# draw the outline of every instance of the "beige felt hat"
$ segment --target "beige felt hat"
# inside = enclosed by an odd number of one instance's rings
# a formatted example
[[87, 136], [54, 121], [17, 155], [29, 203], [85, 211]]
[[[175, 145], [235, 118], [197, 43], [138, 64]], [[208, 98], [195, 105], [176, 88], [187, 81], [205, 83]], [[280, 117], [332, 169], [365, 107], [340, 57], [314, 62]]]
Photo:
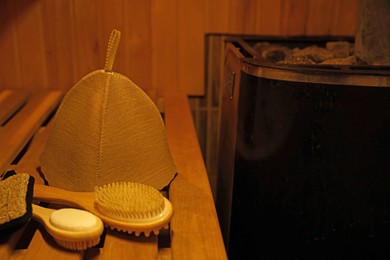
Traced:
[[176, 173], [176, 168], [172, 159], [167, 143], [165, 128], [160, 112], [152, 101], [138, 86], [125, 76], [112, 71], [113, 64], [120, 37], [120, 31], [114, 30], [111, 35], [108, 47], [105, 68], [89, 73], [71, 88], [64, 98], [57, 112], [50, 130], [47, 144], [40, 159], [42, 172], [50, 185], [64, 189], [76, 191], [93, 191], [96, 186], [121, 181], [130, 181], [143, 183], [161, 189], [171, 181]]

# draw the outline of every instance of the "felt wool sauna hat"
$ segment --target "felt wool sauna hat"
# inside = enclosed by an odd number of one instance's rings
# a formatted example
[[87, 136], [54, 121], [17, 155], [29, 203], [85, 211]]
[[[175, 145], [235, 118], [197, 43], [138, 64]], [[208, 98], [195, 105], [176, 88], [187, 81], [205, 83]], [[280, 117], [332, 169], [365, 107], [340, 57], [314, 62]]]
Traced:
[[176, 173], [176, 168], [172, 159], [167, 143], [165, 128], [160, 112], [151, 100], [138, 86], [125, 76], [112, 71], [113, 64], [120, 37], [120, 31], [114, 30], [111, 35], [108, 46], [105, 68], [90, 73], [73, 86], [65, 96], [55, 116], [53, 124], [50, 129], [47, 143], [40, 159], [41, 169], [49, 185], [67, 190], [80, 191], [93, 191], [95, 187], [110, 183], [124, 181], [139, 182], [160, 189], [169, 184]]

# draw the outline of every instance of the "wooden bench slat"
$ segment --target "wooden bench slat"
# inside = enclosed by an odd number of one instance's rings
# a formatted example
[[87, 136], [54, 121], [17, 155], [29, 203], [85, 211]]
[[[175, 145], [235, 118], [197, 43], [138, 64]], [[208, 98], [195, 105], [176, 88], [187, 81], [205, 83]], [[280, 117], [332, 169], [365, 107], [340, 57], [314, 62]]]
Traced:
[[1, 90], [0, 93], [0, 105], [3, 101], [4, 100], [13, 93], [13, 90], [9, 89], [5, 89], [7, 90]]
[[77, 251], [65, 250], [54, 242], [54, 241], [45, 230], [43, 234], [39, 229], [37, 229], [30, 243], [28, 248], [25, 252], [24, 259], [57, 259], [55, 260], [64, 259], [70, 259], [68, 260], [77, 259], [82, 259], [84, 252], [82, 251]]
[[4, 90], [0, 92], [0, 125], [2, 125], [26, 102], [30, 92], [26, 90]]
[[23, 227], [22, 227], [13, 233], [9, 234], [5, 236], [1, 236], [0, 239], [0, 259], [9, 259], [12, 255], [14, 251], [14, 249], [18, 242], [24, 231], [26, 226], [25, 226]]
[[104, 244], [104, 246], [101, 250], [101, 254], [99, 255], [99, 259], [108, 259], [106, 260], [115, 259], [157, 259], [158, 248], [157, 241], [157, 236], [153, 235], [149, 237], [139, 236], [141, 237], [136, 237], [127, 233], [110, 230], [108, 229]]
[[29, 148], [23, 156], [19, 161], [17, 165], [12, 166], [9, 168], [14, 170], [18, 173], [27, 173], [34, 177], [36, 183], [44, 184], [44, 182], [40, 175], [39, 176], [38, 168], [40, 165], [39, 159], [44, 149], [47, 142], [48, 136], [48, 126], [46, 127], [41, 127], [34, 136], [29, 147]]
[[42, 92], [35, 94], [29, 99], [27, 104], [7, 123], [4, 127], [0, 128], [0, 143], [2, 144], [0, 147], [0, 174], [4, 172], [15, 158], [20, 152], [40, 126], [53, 111], [58, 104], [62, 95], [60, 91], [52, 91], [48, 92]]
[[173, 93], [164, 94], [165, 118], [169, 146], [178, 170], [178, 175], [175, 180], [171, 183], [170, 192], [170, 199], [172, 202], [174, 210], [174, 214], [171, 222], [171, 226], [173, 231], [172, 242], [173, 259], [227, 259], [225, 248], [220, 230], [211, 190], [199, 145], [189, 105], [188, 100], [185, 94]]
[[91, 248], [84, 251], [72, 252], [74, 251], [65, 250], [56, 244], [54, 240], [44, 231], [43, 233], [38, 229], [35, 233], [29, 246], [28, 250], [24, 252], [25, 259], [37, 259], [50, 257], [48, 259], [61, 258], [66, 257], [66, 259], [81, 259], [87, 257], [88, 259], [92, 258], [97, 259], [157, 259], [158, 248], [157, 247], [157, 236], [143, 237], [137, 237], [121, 232], [111, 230], [107, 230], [103, 248]]

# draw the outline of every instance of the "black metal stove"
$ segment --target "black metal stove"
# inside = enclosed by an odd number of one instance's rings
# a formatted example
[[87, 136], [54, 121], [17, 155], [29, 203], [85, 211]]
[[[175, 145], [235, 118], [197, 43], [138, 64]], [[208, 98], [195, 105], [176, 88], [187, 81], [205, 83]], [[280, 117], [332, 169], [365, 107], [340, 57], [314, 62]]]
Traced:
[[347, 38], [302, 38], [249, 37], [229, 39], [226, 44], [224, 80], [222, 90], [220, 143], [217, 202], [217, 208], [230, 259], [315, 259], [384, 259], [390, 257], [390, 105], [390, 69], [386, 66], [354, 65], [292, 65], [272, 63], [262, 58], [254, 48], [256, 43], [266, 41], [293, 47], [302, 47], [312, 44], [323, 46], [330, 40], [352, 40]]

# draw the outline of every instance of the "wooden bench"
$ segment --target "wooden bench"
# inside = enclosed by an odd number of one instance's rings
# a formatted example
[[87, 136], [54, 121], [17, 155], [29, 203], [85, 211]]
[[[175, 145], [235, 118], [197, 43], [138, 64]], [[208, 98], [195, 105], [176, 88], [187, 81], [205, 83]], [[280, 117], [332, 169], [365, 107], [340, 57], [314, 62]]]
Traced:
[[[158, 236], [140, 237], [107, 229], [104, 238], [98, 247], [88, 249], [84, 251], [71, 251], [63, 249], [56, 244], [41, 226], [34, 221], [30, 221], [26, 226], [9, 235], [0, 234], [0, 259], [173, 259], [227, 259], [218, 222], [210, 187], [192, 119], [191, 113], [186, 95], [178, 93], [168, 93], [164, 96], [165, 118], [169, 145], [173, 157], [178, 169], [178, 175], [171, 185], [169, 192], [169, 196], [174, 208], [174, 215], [171, 221], [168, 247], [162, 247]], [[53, 114], [60, 103], [63, 93], [55, 90], [30, 91], [26, 90], [7, 90], [0, 90], [0, 174], [12, 169], [18, 172], [27, 172], [35, 177], [36, 182], [43, 182], [39, 174], [39, 157], [44, 148], [47, 138], [48, 128]]]

